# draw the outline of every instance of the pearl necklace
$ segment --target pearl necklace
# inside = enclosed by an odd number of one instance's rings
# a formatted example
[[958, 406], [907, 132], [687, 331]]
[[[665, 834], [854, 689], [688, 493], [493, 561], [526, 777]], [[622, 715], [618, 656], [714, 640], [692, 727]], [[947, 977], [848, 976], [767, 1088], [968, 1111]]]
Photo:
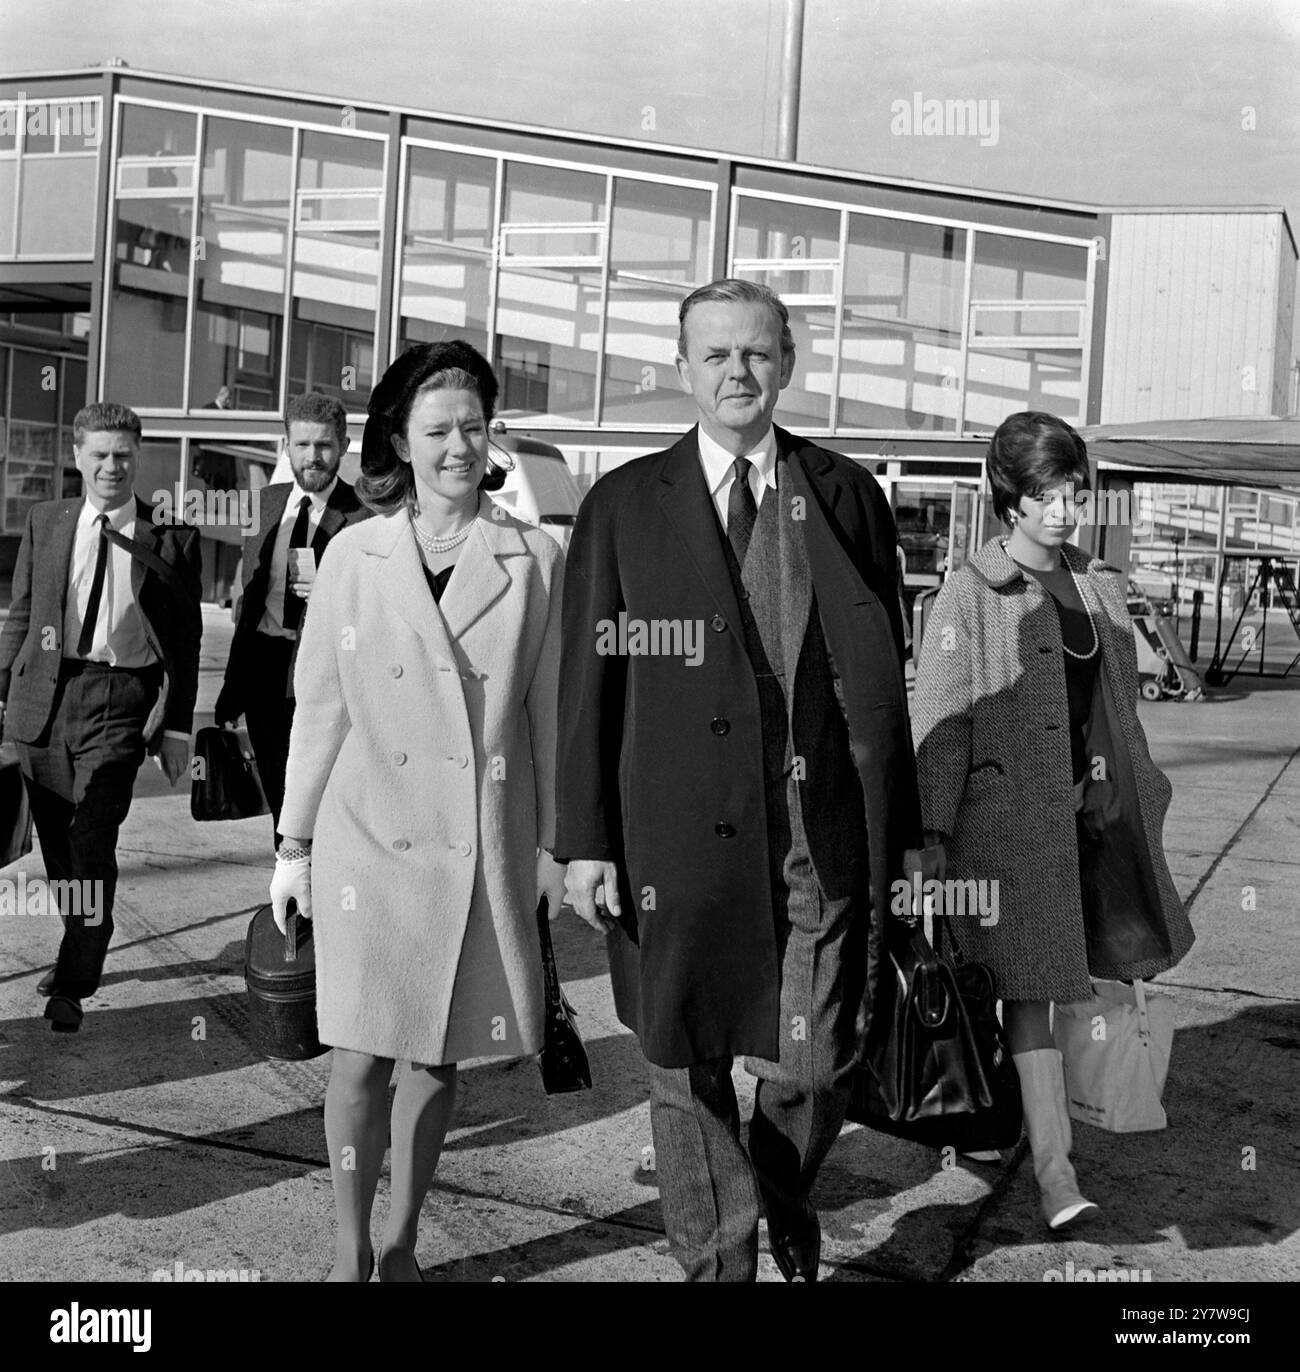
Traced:
[[1082, 661], [1090, 660], [1099, 651], [1099, 638], [1095, 622], [1081, 583], [1075, 570], [1062, 555], [1062, 560], [1069, 572], [1087, 616], [1092, 636], [1092, 645], [1086, 653], [1079, 653], [1069, 648], [1064, 642], [1064, 634], [1062, 638], [1063, 650], [1067, 656]]
[[[1062, 553], [1060, 561], [1069, 572], [1077, 593], [1087, 616], [1092, 636], [1092, 644], [1088, 652], [1080, 653], [1071, 649], [1064, 643], [1064, 632], [1062, 632], [1062, 648], [1066, 655], [1077, 660], [1086, 661], [1094, 657], [1099, 649], [1099, 637], [1094, 619], [1077, 573]], [[1002, 548], [1010, 556], [1006, 540], [1000, 540]]]
[[428, 554], [440, 554], [448, 552], [462, 544], [468, 537], [473, 525], [473, 519], [453, 534], [442, 536], [430, 535], [423, 531], [415, 520], [414, 515], [409, 515], [411, 525], [420, 546]]

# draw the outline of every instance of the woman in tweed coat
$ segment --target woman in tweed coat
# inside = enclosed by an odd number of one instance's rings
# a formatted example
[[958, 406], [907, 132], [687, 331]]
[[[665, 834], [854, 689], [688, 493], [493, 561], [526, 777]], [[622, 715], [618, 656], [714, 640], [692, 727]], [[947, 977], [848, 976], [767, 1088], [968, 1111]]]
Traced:
[[468, 343], [452, 342], [412, 348], [390, 367], [371, 397], [358, 492], [377, 514], [334, 537], [320, 566], [294, 672], [297, 704], [289, 749], [281, 845], [272, 892], [278, 921], [289, 897], [315, 920], [319, 1037], [334, 1049], [324, 1115], [338, 1223], [332, 1281], [366, 1280], [372, 1261], [370, 1213], [390, 1131], [388, 1088], [396, 1061], [398, 1080], [391, 1113], [391, 1208], [378, 1259], [380, 1281], [420, 1281], [415, 1255], [418, 1219], [452, 1113], [459, 1060], [536, 1054], [542, 1046], [544, 991], [535, 912], [542, 891], [559, 910], [564, 869], [538, 850], [552, 844], [562, 553], [555, 540], [515, 518], [482, 492], [496, 382], [486, 361]]
[[[1080, 1196], [1069, 1156], [1071, 1140], [1060, 1055], [1053, 1047], [1049, 1005], [1092, 999], [1091, 976], [1130, 980], [1168, 969], [1185, 955], [1194, 939], [1163, 855], [1162, 830], [1172, 788], [1152, 760], [1136, 710], [1139, 676], [1123, 578], [1117, 569], [1066, 544], [1076, 525], [1076, 497], [1089, 486], [1086, 446], [1070, 426], [1050, 415], [1024, 412], [1007, 418], [992, 439], [987, 460], [995, 510], [1011, 529], [1010, 538], [992, 540], [946, 582], [931, 613], [918, 666], [914, 706], [918, 769], [927, 842], [943, 845], [947, 879], [984, 881], [997, 896], [997, 921], [960, 919], [951, 922], [964, 955], [989, 964], [1002, 999], [1008, 1038], [1020, 1076], [1027, 1125], [1047, 1223], [1056, 1230], [1097, 1214], [1097, 1207]], [[1139, 861], [1155, 932], [1135, 933], [1127, 954], [1088, 940], [1094, 886], [1080, 881], [1080, 843], [1091, 843], [1089, 782], [1107, 775], [1107, 760], [1095, 756], [1097, 715], [1118, 721], [1120, 738], [1108, 745], [1116, 786], [1126, 777], [1131, 813], [1140, 812]]]

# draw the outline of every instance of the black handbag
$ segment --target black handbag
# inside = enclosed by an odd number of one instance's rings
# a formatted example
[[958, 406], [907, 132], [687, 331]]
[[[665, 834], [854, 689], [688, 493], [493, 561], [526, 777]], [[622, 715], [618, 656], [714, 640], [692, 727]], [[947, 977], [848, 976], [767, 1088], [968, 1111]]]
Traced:
[[576, 1025], [576, 1014], [564, 995], [560, 981], [549, 927], [548, 898], [542, 895], [538, 905], [537, 914], [545, 988], [544, 1042], [539, 1059], [544, 1088], [548, 1095], [565, 1093], [593, 1087], [588, 1058]]
[[892, 948], [886, 948], [887, 983], [854, 1078], [847, 1118], [886, 1133], [936, 1148], [951, 1146], [961, 1153], [1013, 1147], [1020, 1139], [1022, 1117], [1019, 1078], [996, 1013], [996, 992], [990, 970], [982, 963], [963, 961], [954, 943], [952, 959], [942, 953], [945, 919], [935, 918], [935, 946], [931, 946], [921, 925], [909, 930], [906, 941], [895, 931]]
[[274, 921], [272, 905], [260, 906], [248, 928], [245, 947], [245, 975], [252, 1040], [258, 1052], [265, 1056], [283, 1060], [308, 1060], [329, 1051], [320, 1041], [317, 1032], [314, 945], [311, 921], [300, 918], [292, 901], [288, 905], [285, 934], [281, 934]]
[[254, 817], [270, 813], [259, 778], [255, 759], [245, 731], [206, 726], [198, 731], [195, 737], [191, 806], [192, 818], [197, 821], [233, 820]]
[[29, 800], [16, 749], [12, 744], [4, 744], [0, 749], [0, 867], [7, 865], [28, 854], [32, 848], [32, 819]]

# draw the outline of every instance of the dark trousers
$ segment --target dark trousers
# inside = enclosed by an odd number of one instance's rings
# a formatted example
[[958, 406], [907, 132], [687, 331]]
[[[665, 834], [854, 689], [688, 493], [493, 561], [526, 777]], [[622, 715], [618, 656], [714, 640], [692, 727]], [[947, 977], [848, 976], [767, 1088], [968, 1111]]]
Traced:
[[286, 692], [292, 689], [288, 673], [295, 645], [293, 640], [260, 633], [254, 635], [250, 657], [252, 686], [248, 689], [244, 712], [249, 741], [254, 753], [262, 786], [272, 815], [275, 846], [280, 845], [279, 816], [283, 803], [286, 767], [295, 702]]
[[781, 964], [781, 1031], [779, 1062], [747, 1060], [747, 1068], [759, 1077], [747, 1152], [741, 1141], [738, 1105], [731, 1076], [732, 1058], [718, 1059], [679, 1069], [650, 1065], [651, 1123], [664, 1217], [671, 1248], [689, 1281], [753, 1281], [756, 1277], [760, 1199], [772, 1233], [801, 1238], [815, 1217], [809, 1198], [817, 1173], [843, 1125], [856, 1053], [856, 1017], [865, 987], [868, 908], [850, 898], [830, 900], [823, 895], [810, 861], [794, 781], [784, 779], [769, 791], [769, 834], [773, 857], [773, 897]]
[[138, 672], [82, 662], [63, 661], [50, 722], [35, 743], [15, 743], [49, 880], [80, 884], [81, 900], [62, 900], [64, 930], [55, 971], [55, 993], [83, 999], [98, 988], [114, 926], [113, 911], [118, 872], [116, 846], [119, 829], [130, 808], [135, 777], [145, 755], [143, 728], [158, 693], [161, 669], [151, 668]]

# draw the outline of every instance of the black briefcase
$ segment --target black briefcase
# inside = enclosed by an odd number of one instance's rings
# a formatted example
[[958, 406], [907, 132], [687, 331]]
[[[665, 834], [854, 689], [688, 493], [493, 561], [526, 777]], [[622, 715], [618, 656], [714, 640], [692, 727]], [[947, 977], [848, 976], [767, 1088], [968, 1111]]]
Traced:
[[10, 864], [29, 853], [32, 848], [32, 820], [29, 801], [16, 750], [12, 744], [2, 744], [0, 748], [0, 867]]
[[191, 788], [191, 815], [195, 821], [233, 820], [260, 816], [270, 812], [260, 781], [253, 752], [245, 731], [206, 726], [196, 732], [194, 747], [193, 778]]

